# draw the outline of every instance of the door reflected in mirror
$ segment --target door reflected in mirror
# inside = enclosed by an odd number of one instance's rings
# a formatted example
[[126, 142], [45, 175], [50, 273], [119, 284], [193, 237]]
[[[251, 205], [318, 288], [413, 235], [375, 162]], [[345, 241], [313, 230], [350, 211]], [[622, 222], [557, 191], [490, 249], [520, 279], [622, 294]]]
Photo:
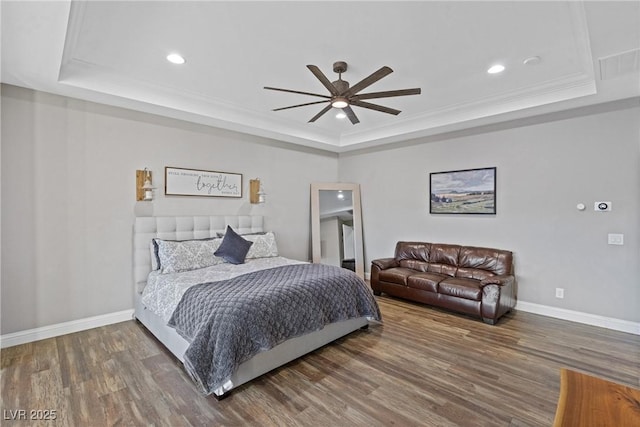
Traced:
[[321, 263], [339, 266], [350, 269], [355, 272], [355, 237], [353, 231], [353, 204], [352, 192], [347, 190], [320, 190], [319, 199], [320, 230], [321, 248]]
[[358, 184], [333, 183], [312, 184], [312, 230], [313, 262], [338, 266], [356, 272], [360, 277], [364, 277], [360, 198]]

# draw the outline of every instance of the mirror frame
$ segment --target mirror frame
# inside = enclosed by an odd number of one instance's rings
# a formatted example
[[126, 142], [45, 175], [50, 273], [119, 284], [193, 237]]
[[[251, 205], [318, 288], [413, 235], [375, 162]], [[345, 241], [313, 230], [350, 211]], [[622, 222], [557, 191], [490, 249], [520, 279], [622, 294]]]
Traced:
[[360, 185], [352, 183], [311, 183], [311, 215], [312, 247], [312, 263], [321, 263], [321, 249], [319, 199], [320, 190], [335, 190], [352, 191], [353, 211], [353, 220], [355, 244], [355, 273], [364, 280], [364, 269], [362, 215], [360, 193]]

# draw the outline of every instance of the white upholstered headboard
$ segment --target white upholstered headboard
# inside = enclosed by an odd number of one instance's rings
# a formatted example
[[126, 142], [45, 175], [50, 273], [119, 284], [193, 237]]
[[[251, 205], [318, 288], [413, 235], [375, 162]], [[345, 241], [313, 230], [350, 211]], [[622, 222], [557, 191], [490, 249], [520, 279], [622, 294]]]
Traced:
[[188, 216], [136, 217], [133, 230], [133, 276], [136, 289], [140, 289], [140, 284], [146, 282], [147, 277], [151, 270], [150, 242], [152, 238], [158, 238], [170, 240], [183, 240], [216, 237], [217, 233], [224, 233], [228, 224], [240, 234], [258, 232], [263, 232], [263, 216], [245, 215], [237, 216]]

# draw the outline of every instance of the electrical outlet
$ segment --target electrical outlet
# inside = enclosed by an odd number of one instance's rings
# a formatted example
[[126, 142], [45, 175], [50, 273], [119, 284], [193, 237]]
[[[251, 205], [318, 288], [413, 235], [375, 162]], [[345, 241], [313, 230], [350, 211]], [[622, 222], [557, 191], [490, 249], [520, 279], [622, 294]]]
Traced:
[[562, 288], [556, 288], [556, 293], [555, 297], [560, 299], [564, 298], [564, 289]]

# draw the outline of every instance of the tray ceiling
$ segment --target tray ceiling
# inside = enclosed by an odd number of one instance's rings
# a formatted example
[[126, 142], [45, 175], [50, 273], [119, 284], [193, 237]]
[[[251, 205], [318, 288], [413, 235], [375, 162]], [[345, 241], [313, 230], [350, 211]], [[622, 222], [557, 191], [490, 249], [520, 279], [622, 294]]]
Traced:
[[[400, 141], [546, 113], [640, 96], [637, 52], [640, 47], [640, 6], [638, 2], [394, 2], [222, 1], [62, 2], [2, 2], [2, 82], [171, 117], [338, 152]], [[263, 90], [264, 85], [324, 94], [326, 90], [305, 66], [317, 65], [331, 81], [338, 78], [332, 71], [334, 61], [347, 61], [349, 68], [342, 78], [354, 84], [386, 64], [395, 71], [365, 90], [376, 91], [421, 87], [422, 95], [380, 99], [376, 103], [403, 111], [397, 116], [353, 107], [361, 122], [355, 126], [329, 112], [313, 124], [306, 122], [323, 108], [322, 104], [274, 112], [274, 108], [319, 100], [309, 96]], [[173, 65], [164, 58], [173, 51], [185, 56], [186, 64]], [[505, 71], [494, 76], [485, 71], [494, 63], [504, 64]], [[540, 57], [536, 64], [523, 64], [529, 57]]]

